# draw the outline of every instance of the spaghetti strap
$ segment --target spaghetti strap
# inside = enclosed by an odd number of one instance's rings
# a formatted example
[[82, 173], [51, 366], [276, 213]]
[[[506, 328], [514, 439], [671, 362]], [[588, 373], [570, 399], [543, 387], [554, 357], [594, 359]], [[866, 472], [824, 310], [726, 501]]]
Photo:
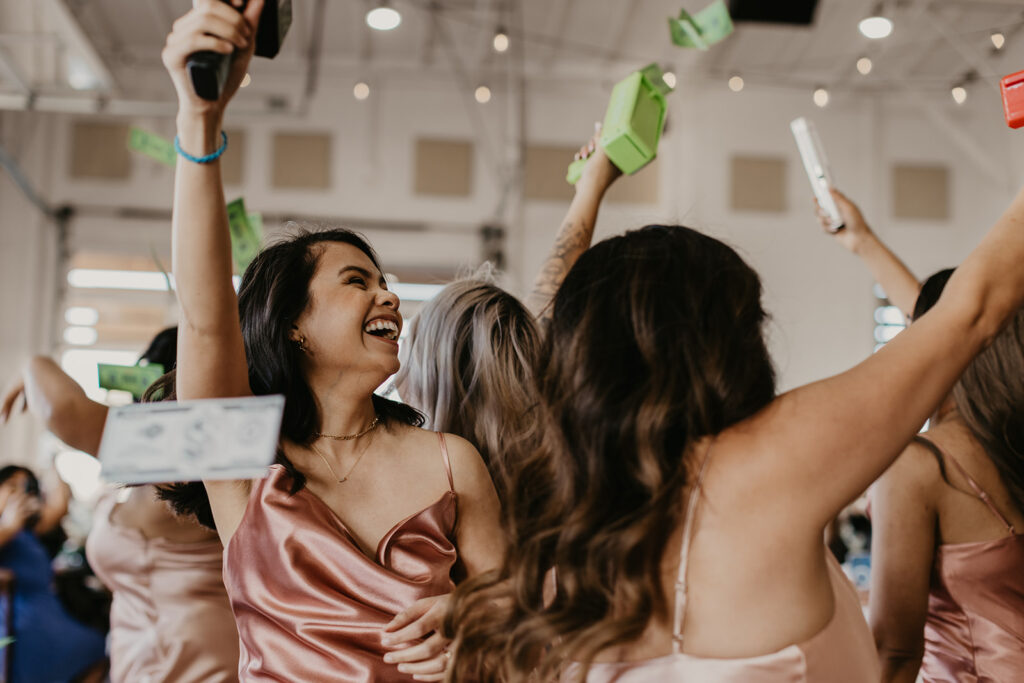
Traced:
[[440, 447], [441, 452], [449, 485], [451, 491], [455, 491], [450, 461], [445, 438], [443, 432], [436, 432], [439, 439]]
[[688, 498], [683, 533], [677, 577], [675, 584], [674, 618], [672, 639], [673, 645], [673, 653], [682, 654], [683, 632], [686, 613], [687, 591], [687, 566], [694, 518], [700, 490], [711, 453], [710, 443], [701, 465], [697, 479], [692, 488]]
[[953, 456], [943, 450], [931, 440], [921, 435], [916, 435], [914, 441], [924, 446], [933, 452], [939, 460], [941, 469], [944, 460], [948, 459], [965, 479], [976, 495], [989, 509], [993, 514], [1008, 530], [1011, 535], [1016, 534], [1015, 527], [1000, 511], [994, 504], [989, 496]]

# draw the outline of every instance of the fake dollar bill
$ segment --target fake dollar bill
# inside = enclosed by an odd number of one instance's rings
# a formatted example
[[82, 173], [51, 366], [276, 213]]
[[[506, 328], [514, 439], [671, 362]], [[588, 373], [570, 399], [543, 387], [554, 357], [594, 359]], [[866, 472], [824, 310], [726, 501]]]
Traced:
[[734, 31], [734, 25], [724, 0], [717, 0], [692, 16], [682, 9], [678, 18], [668, 18], [672, 41], [676, 46], [705, 50], [729, 36]]
[[139, 402], [147, 388], [164, 374], [164, 369], [162, 365], [158, 364], [127, 366], [108, 364], [98, 364], [99, 386], [104, 389], [130, 392], [135, 400]]
[[209, 399], [180, 402], [171, 401], [130, 405], [111, 408], [108, 413], [99, 452], [103, 476], [109, 481], [124, 483], [147, 483], [231, 479], [263, 478], [276, 453], [284, 403], [284, 396]]
[[130, 131], [128, 145], [131, 150], [139, 152], [159, 162], [171, 167], [175, 167], [177, 155], [173, 143], [160, 136], [141, 129], [133, 127]]

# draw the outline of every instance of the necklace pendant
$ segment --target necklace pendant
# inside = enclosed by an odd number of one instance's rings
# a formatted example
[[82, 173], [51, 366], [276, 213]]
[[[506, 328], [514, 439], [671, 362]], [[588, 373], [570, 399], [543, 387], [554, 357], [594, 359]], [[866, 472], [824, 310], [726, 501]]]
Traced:
[[347, 481], [348, 477], [347, 476], [343, 478], [338, 480], [338, 483], [344, 483]]

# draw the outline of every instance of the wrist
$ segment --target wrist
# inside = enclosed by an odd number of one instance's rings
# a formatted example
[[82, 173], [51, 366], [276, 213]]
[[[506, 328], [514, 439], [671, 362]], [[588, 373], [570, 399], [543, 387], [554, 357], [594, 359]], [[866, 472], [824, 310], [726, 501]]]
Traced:
[[183, 147], [192, 154], [198, 156], [205, 155], [217, 149], [221, 143], [222, 119], [222, 112], [185, 112], [179, 111], [176, 121], [177, 133]]
[[880, 246], [880, 242], [871, 230], [864, 226], [861, 231], [857, 231], [851, 250], [858, 256], [863, 257], [869, 254]]

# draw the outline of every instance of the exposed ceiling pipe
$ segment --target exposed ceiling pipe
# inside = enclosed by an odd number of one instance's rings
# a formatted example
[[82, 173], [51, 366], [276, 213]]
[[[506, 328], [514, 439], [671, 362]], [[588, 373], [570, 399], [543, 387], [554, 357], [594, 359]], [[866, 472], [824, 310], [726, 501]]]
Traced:
[[325, 26], [326, 0], [317, 0], [313, 12], [313, 27], [308, 46], [306, 70], [306, 77], [302, 100], [298, 108], [303, 115], [308, 113], [317, 90], [322, 56], [323, 42]]
[[63, 44], [73, 53], [79, 56], [90, 71], [96, 78], [100, 91], [108, 92], [117, 90], [117, 83], [112, 73], [84, 31], [76, 18], [64, 0], [42, 0], [56, 32], [60, 37]]

